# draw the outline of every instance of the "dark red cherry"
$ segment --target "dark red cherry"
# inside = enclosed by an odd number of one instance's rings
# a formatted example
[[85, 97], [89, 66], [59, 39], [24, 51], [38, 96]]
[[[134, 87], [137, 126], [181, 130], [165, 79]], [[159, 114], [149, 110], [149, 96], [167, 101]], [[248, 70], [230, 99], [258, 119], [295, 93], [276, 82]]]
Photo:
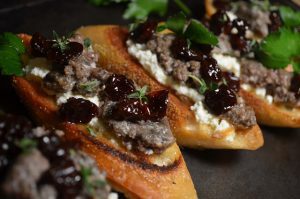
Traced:
[[271, 23], [268, 27], [269, 28], [269, 32], [275, 32], [279, 30], [279, 29], [283, 24], [283, 22], [281, 18], [280, 13], [278, 10], [274, 10], [270, 12], [270, 16], [269, 16]]
[[74, 198], [79, 195], [83, 188], [83, 182], [82, 177], [79, 171], [77, 171], [74, 164], [72, 160], [68, 159], [65, 159], [52, 165], [52, 167], [45, 173], [41, 179], [41, 184], [50, 184], [54, 185], [57, 190], [58, 190], [59, 198]]
[[228, 87], [232, 90], [236, 92], [239, 92], [240, 88], [240, 79], [231, 72], [223, 72], [223, 77], [225, 80]]
[[31, 51], [32, 55], [39, 57], [44, 57], [46, 56], [49, 49], [52, 45], [45, 37], [38, 33], [34, 33], [30, 42], [31, 46]]
[[155, 21], [146, 21], [146, 22], [139, 24], [139, 26], [134, 30], [130, 33], [130, 38], [134, 41], [138, 43], [145, 43], [150, 40], [155, 32], [156, 32], [156, 28], [158, 23]]
[[59, 109], [59, 113], [61, 118], [65, 121], [75, 123], [81, 123], [85, 124], [89, 123], [92, 119], [93, 118], [98, 116], [99, 112], [97, 105], [96, 105], [88, 100], [87, 100], [80, 98], [79, 99], [73, 97], [68, 99], [66, 103], [62, 104]]
[[137, 121], [146, 120], [150, 119], [151, 113], [149, 107], [147, 103], [139, 100], [140, 99], [123, 99], [125, 100], [119, 102], [114, 108], [112, 111], [110, 118], [112, 119], [119, 120], [125, 120], [134, 122]]
[[220, 81], [222, 77], [222, 73], [220, 69], [217, 64], [217, 62], [214, 58], [210, 57], [208, 57], [201, 62], [200, 73], [201, 77], [208, 83], [214, 82], [216, 83]]
[[177, 37], [172, 43], [171, 48], [170, 48], [173, 55], [176, 59], [182, 59], [187, 61], [194, 60], [199, 61], [203, 60], [204, 55], [200, 50], [194, 49], [188, 46], [187, 40], [183, 38]]
[[105, 84], [105, 90], [104, 90], [109, 99], [113, 101], [118, 101], [127, 97], [127, 96], [135, 91], [135, 87], [133, 81], [129, 79], [128, 79], [123, 75], [112, 74], [107, 80]]
[[162, 118], [166, 116], [167, 107], [168, 103], [168, 95], [169, 91], [167, 90], [163, 90], [159, 91], [156, 91], [152, 92], [147, 95], [148, 101], [148, 105], [151, 111], [151, 120], [154, 121], [158, 121], [162, 119]]
[[294, 75], [294, 77], [292, 78], [290, 90], [295, 93], [295, 95], [298, 99], [300, 96], [300, 75]]
[[217, 12], [211, 17], [210, 24], [210, 28], [216, 35], [220, 35], [223, 32], [228, 33], [231, 28], [231, 22], [228, 16], [224, 10], [221, 10]]
[[218, 115], [225, 113], [232, 109], [233, 106], [236, 105], [237, 101], [237, 98], [234, 92], [227, 86], [223, 84], [218, 89], [214, 90], [208, 90], [205, 94], [205, 101], [204, 99], [205, 104], [208, 108], [213, 114]]
[[230, 35], [230, 41], [233, 49], [240, 51], [243, 54], [247, 53], [251, 50], [251, 46], [250, 44], [251, 42], [249, 40], [242, 36], [236, 35]]

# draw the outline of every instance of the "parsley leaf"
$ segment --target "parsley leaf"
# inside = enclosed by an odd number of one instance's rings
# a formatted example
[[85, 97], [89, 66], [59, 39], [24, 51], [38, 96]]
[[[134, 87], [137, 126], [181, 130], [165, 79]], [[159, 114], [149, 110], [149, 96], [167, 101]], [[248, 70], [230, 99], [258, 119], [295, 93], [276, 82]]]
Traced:
[[25, 53], [25, 47], [20, 38], [17, 36], [11, 33], [4, 33], [0, 35], [0, 69], [2, 74], [5, 75], [15, 75], [19, 76], [23, 75], [22, 64], [20, 55], [24, 53]]
[[19, 54], [21, 54], [25, 53], [25, 47], [22, 42], [20, 38], [13, 34], [13, 33], [6, 32], [4, 33], [0, 36], [0, 45], [7, 46], [14, 48]]
[[217, 45], [218, 43], [218, 38], [211, 32], [200, 22], [194, 19], [192, 19], [186, 29], [185, 34], [184, 32], [185, 37], [186, 37], [192, 41], [200, 44], [204, 44]]
[[300, 12], [296, 11], [289, 7], [285, 6], [280, 6], [279, 9], [280, 15], [284, 23], [284, 26], [289, 27], [296, 27], [300, 26]]
[[300, 61], [298, 58], [300, 54], [300, 33], [299, 33], [287, 28], [281, 28], [279, 31], [272, 33], [263, 40], [255, 51], [256, 58], [268, 68], [276, 69], [285, 68], [288, 64], [292, 64], [293, 68], [294, 68], [295, 72], [299, 71], [299, 65]]
[[168, 0], [132, 0], [128, 5], [128, 7], [125, 12], [123, 16], [126, 19], [142, 20], [147, 18], [149, 14], [154, 13], [159, 14], [157, 15], [163, 16], [166, 12], [167, 10]]
[[157, 31], [161, 31], [165, 29], [169, 29], [175, 33], [180, 36], [182, 36], [191, 42], [197, 43], [198, 44], [202, 44], [217, 45], [218, 43], [218, 38], [211, 32], [199, 21], [195, 19], [188, 20], [184, 14], [184, 13], [181, 12], [169, 18], [168, 19], [165, 23], [165, 24], [158, 26]]
[[146, 86], [142, 87], [141, 89], [139, 89], [136, 91], [128, 95], [127, 98], [134, 99], [139, 99], [142, 103], [142, 101], [146, 101], [148, 100], [146, 95], [148, 91], [148, 86]]

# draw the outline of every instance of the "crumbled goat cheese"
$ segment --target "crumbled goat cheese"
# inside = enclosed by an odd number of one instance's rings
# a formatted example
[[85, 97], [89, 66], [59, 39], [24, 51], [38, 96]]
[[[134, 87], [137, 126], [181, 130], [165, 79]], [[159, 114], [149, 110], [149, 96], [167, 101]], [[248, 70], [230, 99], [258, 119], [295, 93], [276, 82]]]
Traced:
[[255, 94], [263, 99], [264, 99], [270, 104], [274, 103], [273, 102], [273, 98], [272, 96], [267, 94], [266, 89], [267, 88], [253, 88], [251, 85], [247, 84], [242, 84], [241, 87], [242, 88], [247, 91], [254, 91]]
[[50, 67], [51, 67], [49, 62], [48, 62], [46, 58], [38, 58], [40, 57], [36, 58], [30, 59], [28, 63], [25, 67], [25, 73], [40, 77], [40, 78], [44, 78], [50, 71]]
[[77, 98], [82, 98], [90, 101], [95, 104], [95, 105], [100, 106], [100, 101], [98, 96], [90, 97], [85, 97], [81, 95], [75, 95], [71, 92], [70, 91], [65, 93], [59, 94], [57, 96], [57, 105], [60, 105], [67, 102], [68, 99], [72, 97]]
[[109, 194], [108, 199], [118, 199], [118, 194], [113, 192]]
[[213, 58], [217, 60], [218, 64], [222, 70], [233, 72], [237, 77], [240, 77], [241, 69], [240, 63], [238, 62], [237, 58], [225, 55], [219, 54], [213, 54]]
[[133, 56], [137, 58], [141, 64], [157, 81], [172, 88], [179, 94], [184, 95], [196, 102], [191, 108], [192, 112], [193, 111], [198, 122], [210, 125], [217, 131], [222, 131], [230, 127], [230, 124], [225, 120], [223, 120], [211, 114], [207, 111], [203, 105], [202, 101], [204, 97], [201, 95], [194, 89], [178, 83], [173, 78], [166, 75], [163, 69], [158, 62], [157, 55], [148, 50], [144, 44], [136, 44], [130, 40], [128, 40], [127, 43], [128, 48], [128, 52]]

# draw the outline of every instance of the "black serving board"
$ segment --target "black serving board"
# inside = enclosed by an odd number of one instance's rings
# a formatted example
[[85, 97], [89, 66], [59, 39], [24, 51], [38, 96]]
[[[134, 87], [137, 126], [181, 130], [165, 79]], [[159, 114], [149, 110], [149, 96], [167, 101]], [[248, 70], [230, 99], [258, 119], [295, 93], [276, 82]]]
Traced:
[[[265, 140], [265, 145], [260, 149], [256, 151], [207, 150], [198, 150], [182, 148], [183, 154], [196, 188], [199, 197], [206, 199], [245, 199], [268, 198], [277, 199], [300, 198], [300, 129], [277, 128], [263, 127], [262, 128]], [[96, 24], [119, 24], [124, 25], [129, 23], [122, 19], [122, 11], [126, 5], [113, 5], [105, 7], [96, 7], [89, 4], [84, 0], [0, 0], [0, 32], [9, 31], [16, 33], [24, 32], [31, 34], [37, 31], [49, 36], [54, 29], [59, 33], [67, 33], [81, 26]], [[0, 108], [8, 112], [27, 114], [22, 105], [19, 101], [9, 83], [9, 79], [5, 77], [0, 77]], [[202, 16], [204, 12], [201, 0], [186, 1], [191, 7], [196, 17]], [[177, 12], [176, 8], [171, 6], [170, 12]], [[288, 0], [281, 2], [291, 4]]]

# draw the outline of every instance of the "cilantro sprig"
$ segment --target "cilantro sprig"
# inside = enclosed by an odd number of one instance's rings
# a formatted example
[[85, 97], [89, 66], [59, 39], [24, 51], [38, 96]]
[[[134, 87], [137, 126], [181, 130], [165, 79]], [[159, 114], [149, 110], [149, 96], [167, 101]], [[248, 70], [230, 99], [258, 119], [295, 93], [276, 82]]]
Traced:
[[141, 101], [139, 102], [147, 101], [148, 99], [146, 95], [148, 91], [148, 86], [146, 86], [148, 85], [144, 86], [140, 89], [138, 89], [134, 92], [128, 95], [127, 98], [132, 99], [138, 99]]
[[12, 33], [6, 32], [0, 35], [0, 69], [2, 74], [5, 75], [15, 75], [20, 76], [24, 74], [22, 67], [21, 55], [25, 53], [25, 47], [20, 38], [14, 34]]
[[285, 6], [280, 6], [279, 9], [280, 15], [284, 23], [284, 26], [293, 28], [294, 27], [299, 27], [300, 25], [300, 12], [292, 9], [291, 7]]
[[205, 81], [204, 80], [197, 77], [193, 75], [189, 75], [189, 77], [193, 79], [195, 82], [199, 83], [199, 89], [198, 89], [200, 94], [204, 94], [209, 88]]
[[158, 31], [162, 31], [166, 29], [168, 29], [183, 37], [192, 42], [199, 44], [217, 45], [218, 43], [218, 38], [211, 32], [199, 21], [195, 19], [187, 19], [184, 13], [180, 12], [180, 13], [168, 18], [168, 20], [163, 24], [157, 28]]
[[281, 28], [279, 31], [272, 33], [263, 40], [260, 44], [255, 51], [255, 55], [258, 60], [268, 68], [276, 69], [280, 69], [285, 68], [288, 64], [292, 64], [293, 68], [295, 72], [300, 73], [300, 58], [299, 60], [300, 52], [300, 33], [292, 30], [288, 28]]

